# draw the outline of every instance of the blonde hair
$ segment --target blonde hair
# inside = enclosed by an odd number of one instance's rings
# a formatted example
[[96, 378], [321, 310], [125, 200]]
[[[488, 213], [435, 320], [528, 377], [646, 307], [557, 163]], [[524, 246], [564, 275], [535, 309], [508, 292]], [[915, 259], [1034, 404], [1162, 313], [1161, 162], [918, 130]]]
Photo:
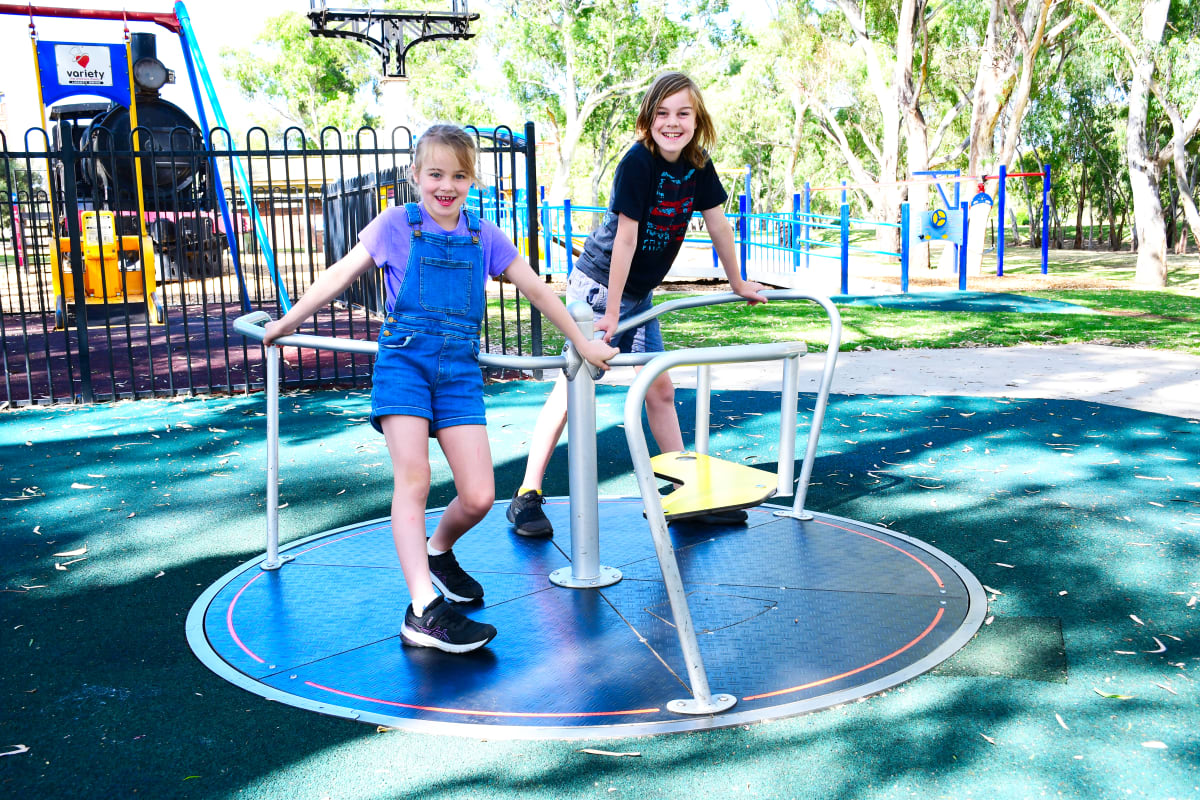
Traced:
[[417, 177], [432, 148], [443, 147], [450, 151], [458, 161], [460, 168], [467, 172], [473, 183], [478, 179], [477, 161], [478, 157], [478, 147], [476, 141], [468, 132], [458, 125], [441, 123], [430, 126], [420, 137], [415, 147], [410, 175], [410, 180], [415, 186]]
[[657, 77], [643, 96], [636, 121], [636, 134], [639, 142], [657, 156], [661, 154], [652, 137], [651, 130], [659, 106], [669, 97], [684, 89], [689, 92], [695, 120], [695, 132], [693, 137], [683, 149], [682, 156], [697, 168], [703, 167], [708, 161], [708, 151], [716, 142], [716, 133], [714, 123], [705, 106], [698, 85], [687, 75], [681, 72], [668, 72]]

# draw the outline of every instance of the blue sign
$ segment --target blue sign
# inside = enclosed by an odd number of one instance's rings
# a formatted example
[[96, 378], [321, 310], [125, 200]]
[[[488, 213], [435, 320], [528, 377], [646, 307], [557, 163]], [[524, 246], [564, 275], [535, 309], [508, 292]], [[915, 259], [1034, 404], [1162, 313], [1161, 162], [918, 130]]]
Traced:
[[108, 99], [118, 104], [128, 106], [130, 102], [129, 73], [124, 45], [39, 41], [37, 45], [39, 76], [44, 104], [48, 106], [68, 97], [83, 95], [93, 95]]
[[934, 209], [923, 214], [921, 222], [921, 228], [918, 238], [924, 241], [944, 241], [955, 244], [962, 244], [963, 234], [963, 212], [959, 209]]
[[986, 192], [979, 192], [971, 200], [970, 205], [973, 206], [982, 204], [993, 205], [994, 202], [991, 196]]

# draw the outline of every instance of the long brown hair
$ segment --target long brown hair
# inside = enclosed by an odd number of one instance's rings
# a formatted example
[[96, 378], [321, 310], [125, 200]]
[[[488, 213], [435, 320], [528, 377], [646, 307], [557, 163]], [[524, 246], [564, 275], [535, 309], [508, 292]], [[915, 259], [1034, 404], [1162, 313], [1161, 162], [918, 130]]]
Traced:
[[716, 132], [712, 118], [707, 111], [699, 88], [693, 79], [681, 72], [668, 72], [657, 77], [643, 96], [636, 121], [636, 134], [639, 141], [655, 155], [659, 155], [658, 147], [653, 141], [651, 129], [658, 108], [666, 98], [682, 90], [689, 92], [695, 120], [695, 134], [682, 151], [683, 158], [698, 168], [703, 167], [708, 162], [708, 151], [716, 142]]

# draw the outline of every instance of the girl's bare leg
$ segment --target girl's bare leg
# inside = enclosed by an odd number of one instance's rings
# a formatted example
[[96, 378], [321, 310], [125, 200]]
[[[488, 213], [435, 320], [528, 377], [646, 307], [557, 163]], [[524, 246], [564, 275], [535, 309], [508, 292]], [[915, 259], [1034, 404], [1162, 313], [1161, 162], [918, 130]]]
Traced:
[[425, 532], [426, 506], [430, 483], [430, 469], [428, 457], [428, 421], [419, 417], [396, 415], [381, 417], [381, 424], [393, 466], [394, 486], [391, 510], [393, 540], [414, 609], [422, 609], [439, 596], [430, 580]]
[[483, 425], [461, 425], [441, 429], [435, 434], [452, 472], [457, 493], [442, 516], [429, 544], [436, 550], [449, 551], [459, 538], [484, 518], [493, 506], [495, 498], [494, 472], [486, 430]]

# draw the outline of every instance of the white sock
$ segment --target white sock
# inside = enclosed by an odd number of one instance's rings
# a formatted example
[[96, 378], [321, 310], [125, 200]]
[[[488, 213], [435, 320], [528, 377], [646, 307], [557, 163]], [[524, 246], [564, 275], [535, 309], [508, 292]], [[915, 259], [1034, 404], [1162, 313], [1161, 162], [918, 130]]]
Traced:
[[419, 617], [423, 616], [429, 604], [430, 604], [439, 597], [436, 594], [427, 604], [419, 604], [413, 599], [412, 604], [413, 612], [415, 616]]
[[430, 540], [427, 540], [427, 551], [428, 555], [433, 556], [438, 556], [450, 551], [446, 550], [438, 550], [433, 547]]

